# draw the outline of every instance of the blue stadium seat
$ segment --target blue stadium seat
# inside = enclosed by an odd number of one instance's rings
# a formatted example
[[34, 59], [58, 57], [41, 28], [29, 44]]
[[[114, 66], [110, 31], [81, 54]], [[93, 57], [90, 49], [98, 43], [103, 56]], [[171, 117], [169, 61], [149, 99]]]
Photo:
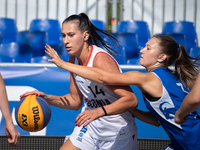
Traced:
[[65, 48], [65, 50], [64, 55], [63, 55], [60, 57], [63, 61], [68, 62], [68, 60], [71, 55], [68, 54]]
[[189, 55], [189, 49], [187, 48], [188, 46], [187, 45], [186, 36], [184, 34], [180, 33], [162, 33], [160, 34], [155, 34], [158, 35], [163, 35], [168, 36], [172, 38], [179, 44], [183, 45], [185, 48], [185, 49]]
[[140, 65], [140, 57], [136, 58], [132, 58], [127, 60], [127, 65]]
[[16, 23], [14, 19], [8, 18], [0, 18], [0, 31], [2, 32], [3, 42], [3, 43], [7, 43], [16, 42], [17, 36], [17, 32], [18, 34]]
[[2, 58], [1, 61], [12, 62], [31, 63], [30, 62], [32, 57], [31, 46], [28, 44], [22, 44], [14, 42], [10, 43], [8, 43], [4, 44], [4, 43], [0, 45], [0, 57]]
[[50, 63], [54, 64], [51, 62], [46, 61], [46, 59], [51, 59], [51, 57], [47, 56], [38, 56], [31, 58], [31, 63]]
[[2, 32], [0, 30], [0, 44], [4, 43], [3, 42]]
[[60, 23], [58, 20], [48, 19], [35, 19], [31, 21], [29, 29], [30, 30], [44, 31], [48, 33], [48, 44], [57, 51], [59, 55], [62, 55], [63, 53], [62, 49], [63, 51], [62, 44], [63, 44], [62, 39]]
[[100, 29], [105, 30], [106, 30], [105, 23], [103, 21], [97, 20], [90, 20], [94, 26]]
[[[117, 61], [120, 65], [122, 65], [126, 64], [126, 55], [125, 48], [122, 46], [121, 45], [123, 43], [119, 43], [120, 45], [116, 45], [117, 43], [111, 39], [106, 37], [105, 39], [107, 43], [108, 42], [109, 43], [109, 47], [110, 47], [115, 50], [118, 54], [113, 54], [116, 56], [114, 56]], [[115, 37], [116, 39], [117, 37], [117, 35], [115, 33], [111, 33], [111, 35]]]
[[41, 31], [36, 31], [30, 30], [28, 31], [22, 31], [18, 33], [17, 42], [19, 43], [23, 43], [30, 44], [32, 48], [32, 53], [33, 57], [38, 56], [44, 56], [45, 54], [45, 46], [48, 41], [48, 39], [47, 32]]
[[140, 21], [131, 20], [127, 21], [119, 21], [117, 27], [117, 32], [123, 32], [134, 33], [138, 35], [138, 38], [140, 49], [143, 49], [144, 48], [146, 43], [149, 41], [150, 37], [150, 33], [148, 24], [144, 21]]
[[197, 37], [196, 33], [195, 24], [193, 22], [183, 21], [173, 21], [169, 22], [165, 22], [163, 26], [162, 33], [180, 33], [185, 35], [186, 37], [187, 44], [188, 50], [189, 51], [192, 47], [196, 47], [197, 45]]
[[[94, 26], [102, 30], [106, 30], [106, 28], [104, 22], [99, 20], [90, 20]], [[106, 36], [100, 32], [97, 31], [100, 36], [104, 39], [106, 39]]]
[[139, 45], [138, 38], [137, 34], [131, 33], [118, 32], [116, 33], [111, 33], [111, 35], [117, 39], [120, 43], [120, 45], [121, 49], [125, 51], [126, 56], [126, 60], [130, 58], [138, 58], [139, 56]]
[[[200, 47], [195, 47], [191, 48], [191, 49], [189, 53], [189, 56], [193, 58], [195, 58], [199, 56], [200, 54]], [[200, 60], [198, 62], [200, 65]], [[200, 109], [199, 110], [200, 112]]]
[[3, 63], [10, 63], [15, 62], [15, 59], [12, 58], [8, 56], [4, 55], [1, 55], [0, 53], [0, 62]]
[[115, 59], [117, 60], [118, 64], [123, 65], [127, 64], [126, 63], [126, 53], [124, 47], [120, 48], [112, 47], [114, 49], [119, 53], [117, 54], [115, 54]]
[[189, 53], [189, 57], [190, 56], [194, 58], [198, 57], [200, 54], [200, 47], [195, 47], [191, 48], [191, 49]]

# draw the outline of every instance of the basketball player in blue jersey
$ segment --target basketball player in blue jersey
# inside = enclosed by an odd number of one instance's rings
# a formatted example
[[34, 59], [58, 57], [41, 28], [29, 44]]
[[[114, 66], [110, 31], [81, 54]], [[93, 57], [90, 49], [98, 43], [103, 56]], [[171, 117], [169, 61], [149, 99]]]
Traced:
[[[137, 107], [138, 102], [136, 97], [129, 86], [108, 86], [105, 84], [100, 84], [86, 79], [71, 73], [70, 76], [70, 94], [63, 96], [58, 96], [48, 95], [42, 92], [36, 91], [24, 93], [21, 98], [30, 94], [36, 94], [46, 99], [51, 105], [62, 108], [74, 110], [79, 110], [82, 106], [84, 96], [84, 105], [82, 109], [82, 113], [80, 113], [75, 121], [77, 125], [74, 129], [73, 133], [70, 136], [62, 146], [60, 150], [137, 150], [137, 129], [134, 118], [129, 111]], [[97, 34], [100, 32], [115, 41], [108, 33], [95, 27], [90, 21], [86, 14], [82, 13], [81, 14], [68, 17], [62, 24], [62, 32], [63, 42], [70, 57], [68, 62], [83, 66], [93, 67], [110, 72], [120, 73], [122, 71], [112, 55], [115, 52], [109, 47], [109, 43], [107, 43]], [[46, 50], [50, 49], [50, 47], [47, 43]], [[80, 118], [84, 118], [84, 120], [78, 119]]]
[[[183, 46], [176, 43], [176, 41], [171, 38], [166, 36], [159, 35], [153, 37], [147, 42], [145, 47], [139, 52], [141, 53], [140, 64], [146, 68], [147, 73], [142, 73], [138, 71], [132, 71], [124, 73], [113, 73], [98, 69], [99, 68], [92, 68], [80, 66], [64, 62], [58, 57], [54, 50], [49, 47], [47, 50], [47, 54], [53, 59], [50, 60], [60, 68], [64, 69], [88, 79], [102, 84], [113, 85], [135, 85], [142, 91], [144, 100], [149, 112], [146, 112], [136, 109], [131, 110], [132, 114], [139, 119], [147, 123], [157, 126], [162, 125], [171, 140], [171, 144], [165, 150], [200, 150], [200, 117], [195, 111], [188, 115], [188, 120], [184, 124], [180, 125], [174, 122], [174, 117], [175, 113], [181, 105], [183, 100], [193, 86], [197, 75], [197, 70], [196, 66], [199, 65], [195, 62], [200, 58], [191, 58], [186, 52]], [[88, 119], [81, 116], [77, 116], [78, 124], [80, 125]], [[174, 69], [170, 70], [169, 66], [174, 65]]]

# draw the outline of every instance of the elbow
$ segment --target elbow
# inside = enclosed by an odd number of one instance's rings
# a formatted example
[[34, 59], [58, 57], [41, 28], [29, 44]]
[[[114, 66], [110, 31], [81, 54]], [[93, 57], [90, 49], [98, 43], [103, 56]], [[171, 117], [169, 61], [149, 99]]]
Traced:
[[82, 107], [82, 104], [78, 104], [75, 108], [74, 106], [74, 110], [77, 111]]
[[136, 94], [131, 94], [130, 98], [128, 99], [130, 100], [129, 105], [129, 109], [132, 110], [137, 108], [138, 106], [138, 100], [136, 96], [134, 95]]
[[193, 99], [191, 101], [192, 105], [196, 106], [200, 106], [200, 98], [198, 97], [193, 97]]
[[132, 99], [131, 97], [132, 103], [132, 108], [135, 109], [138, 107], [138, 100], [136, 96], [134, 95], [136, 94], [132, 94]]
[[196, 92], [191, 91], [185, 98], [184, 100], [187, 104], [191, 106], [196, 106], [194, 107], [199, 106], [200, 106], [200, 98], [198, 93]]

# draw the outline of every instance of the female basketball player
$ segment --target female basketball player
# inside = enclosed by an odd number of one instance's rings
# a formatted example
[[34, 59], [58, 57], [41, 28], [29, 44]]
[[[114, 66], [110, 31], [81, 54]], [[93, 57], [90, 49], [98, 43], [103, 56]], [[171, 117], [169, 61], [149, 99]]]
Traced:
[[[81, 113], [77, 116], [83, 118], [86, 120], [80, 124], [76, 118], [77, 125], [74, 130], [69, 139], [65, 142], [61, 148], [61, 150], [133, 150], [137, 149], [137, 128], [133, 117], [129, 110], [137, 107], [138, 103], [136, 97], [129, 86], [108, 86], [105, 84], [100, 84], [86, 79], [74, 74], [70, 74], [70, 94], [63, 96], [55, 96], [46, 94], [38, 91], [28, 92], [22, 95], [21, 98], [30, 94], [36, 94], [45, 98], [51, 105], [62, 108], [74, 110], [80, 109], [83, 103], [83, 96], [84, 98], [84, 106]], [[83, 66], [99, 68], [110, 72], [120, 73], [121, 71], [118, 64], [112, 56], [112, 49], [108, 47], [107, 43], [99, 36], [97, 32], [100, 32], [111, 38], [112, 38], [109, 34], [102, 30], [97, 29], [90, 21], [86, 14], [80, 13], [82, 14], [69, 16], [62, 24], [62, 35], [64, 44], [67, 51], [71, 56], [68, 62]], [[107, 51], [101, 48], [99, 47], [104, 47]], [[47, 44], [46, 49], [50, 48]]]
[[[95, 68], [83, 67], [68, 63], [61, 60], [53, 49], [47, 46], [46, 53], [53, 59], [47, 60], [56, 64], [60, 68], [65, 69], [71, 72], [93, 81], [103, 84], [116, 85], [135, 85], [142, 91], [145, 103], [150, 112], [146, 112], [136, 109], [131, 111], [134, 116], [143, 121], [147, 123], [152, 124], [157, 126], [162, 125], [171, 140], [171, 144], [165, 149], [187, 150], [185, 149], [191, 150], [189, 149], [195, 150], [200, 149], [200, 120], [199, 116], [196, 111], [192, 113], [188, 116], [188, 120], [182, 125], [176, 124], [174, 121], [174, 117], [175, 113], [180, 106], [183, 100], [193, 85], [195, 80], [197, 76], [196, 63], [197, 58], [190, 62], [191, 57], [188, 56], [183, 46], [176, 43], [172, 38], [165, 36], [160, 36], [154, 37], [147, 42], [145, 47], [139, 52], [141, 53], [140, 64], [145, 67], [148, 72], [146, 73], [142, 73], [137, 71], [133, 71], [122, 73], [109, 72]], [[77, 124], [81, 125], [81, 124], [88, 119], [78, 115], [77, 120]], [[174, 64], [175, 69], [171, 70], [168, 67]]]

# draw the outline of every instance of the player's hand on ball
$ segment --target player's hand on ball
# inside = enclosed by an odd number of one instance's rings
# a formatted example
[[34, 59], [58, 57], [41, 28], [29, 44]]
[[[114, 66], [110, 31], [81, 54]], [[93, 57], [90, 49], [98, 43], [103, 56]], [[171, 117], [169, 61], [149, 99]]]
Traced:
[[84, 124], [84, 128], [86, 126], [94, 120], [99, 118], [100, 116], [101, 118], [101, 114], [98, 110], [100, 109], [96, 109], [92, 110], [86, 110], [79, 114], [76, 119], [75, 122], [77, 126], [82, 126], [80, 125]]
[[60, 60], [60, 58], [56, 51], [47, 44], [46, 43], [45, 50], [46, 48], [45, 52], [53, 59], [47, 59], [47, 61], [52, 62], [58, 67], [62, 69], [62, 66], [64, 62], [61, 58]]
[[20, 99], [22, 99], [27, 96], [30, 95], [34, 95], [43, 97], [45, 94], [42, 92], [40, 92], [36, 90], [35, 90], [31, 92], [27, 92], [21, 95], [20, 94]]

